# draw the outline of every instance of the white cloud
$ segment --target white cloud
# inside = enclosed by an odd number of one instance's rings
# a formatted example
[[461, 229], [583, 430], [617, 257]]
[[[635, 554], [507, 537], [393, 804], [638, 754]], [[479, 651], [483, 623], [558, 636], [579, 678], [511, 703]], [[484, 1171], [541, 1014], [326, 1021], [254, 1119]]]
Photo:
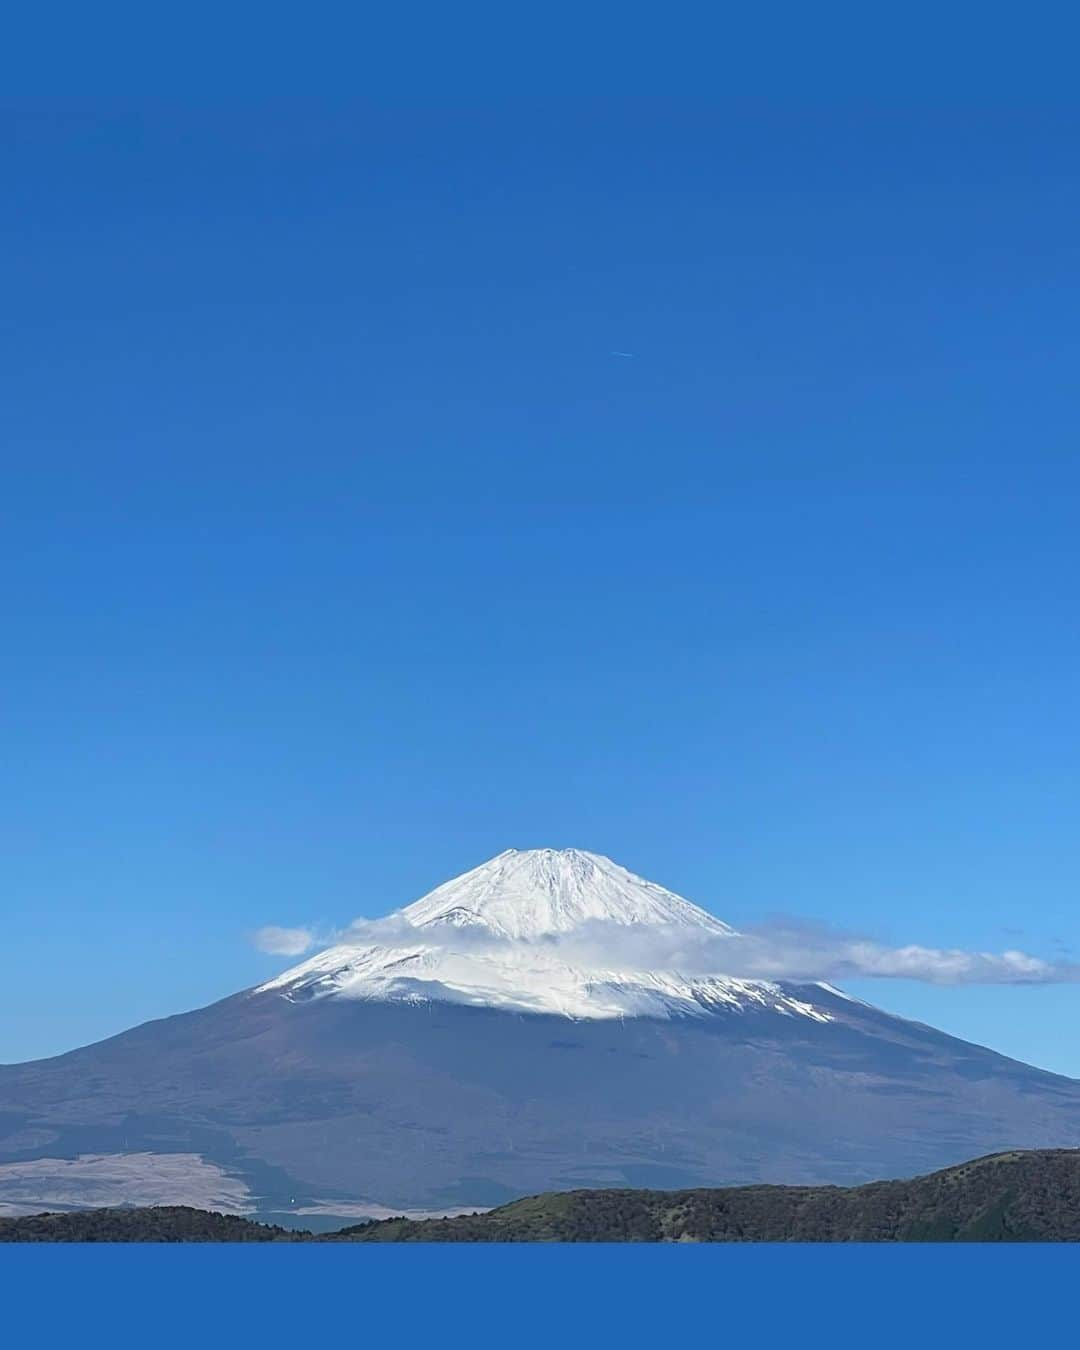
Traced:
[[[854, 978], [907, 979], [940, 985], [1073, 983], [1080, 981], [1080, 966], [1076, 962], [1047, 960], [1013, 948], [1001, 952], [931, 947], [918, 944], [891, 946], [863, 936], [791, 921], [778, 921], [749, 930], [731, 939], [731, 974], [780, 980], [837, 981]], [[723, 955], [711, 941], [708, 959], [718, 959]]]
[[[796, 982], [841, 982], [852, 978], [907, 979], [940, 985], [1080, 983], [1080, 962], [1047, 960], [1012, 948], [999, 953], [918, 945], [891, 946], [866, 937], [792, 919], [780, 919], [725, 936], [681, 926], [628, 926], [606, 921], [591, 921], [570, 933], [540, 939], [537, 945], [556, 952], [569, 964], [593, 970], [672, 970], [688, 976], [725, 975], [738, 978]], [[461, 952], [497, 951], [507, 940], [480, 928], [427, 925], [420, 932], [397, 914], [379, 919], [358, 919], [331, 940], [353, 946], [425, 946]], [[298, 957], [314, 946], [327, 946], [327, 938], [307, 928], [266, 927], [255, 934], [255, 945], [264, 952]]]
[[253, 945], [260, 951], [267, 954], [295, 957], [303, 954], [316, 944], [315, 934], [309, 929], [284, 927], [270, 925], [259, 928], [252, 936]]

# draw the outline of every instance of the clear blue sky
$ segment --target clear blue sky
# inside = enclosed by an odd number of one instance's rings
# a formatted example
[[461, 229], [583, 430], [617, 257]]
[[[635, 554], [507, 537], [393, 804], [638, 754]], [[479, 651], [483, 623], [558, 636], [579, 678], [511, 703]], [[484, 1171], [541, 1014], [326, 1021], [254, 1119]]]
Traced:
[[[782, 911], [903, 943], [1080, 952], [1078, 782], [1080, 663], [1077, 603], [1080, 108], [787, 108], [763, 103], [581, 102], [391, 105], [296, 102], [258, 105], [8, 104], [3, 109], [4, 473], [0, 505], [2, 954], [0, 1061], [51, 1053], [248, 986], [284, 966], [247, 945], [253, 927], [378, 915], [508, 846], [573, 845], [606, 853], [740, 924]], [[877, 981], [856, 993], [1036, 1063], [1080, 1075], [1080, 987], [947, 989]]]

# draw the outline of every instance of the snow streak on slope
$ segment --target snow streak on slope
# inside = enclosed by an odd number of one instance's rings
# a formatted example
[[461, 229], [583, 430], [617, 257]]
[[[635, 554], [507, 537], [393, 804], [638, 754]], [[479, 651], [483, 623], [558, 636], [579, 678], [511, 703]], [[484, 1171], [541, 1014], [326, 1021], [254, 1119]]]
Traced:
[[827, 1021], [829, 1014], [772, 983], [713, 974], [688, 976], [676, 970], [628, 969], [616, 958], [605, 960], [605, 940], [627, 930], [684, 931], [689, 939], [733, 937], [734, 930], [686, 900], [603, 857], [582, 850], [508, 850], [441, 887], [350, 941], [336, 945], [262, 986], [259, 992], [275, 990], [294, 1001], [331, 996], [376, 1000], [443, 1001], [580, 1018], [699, 1015], [713, 1011], [760, 1008]]

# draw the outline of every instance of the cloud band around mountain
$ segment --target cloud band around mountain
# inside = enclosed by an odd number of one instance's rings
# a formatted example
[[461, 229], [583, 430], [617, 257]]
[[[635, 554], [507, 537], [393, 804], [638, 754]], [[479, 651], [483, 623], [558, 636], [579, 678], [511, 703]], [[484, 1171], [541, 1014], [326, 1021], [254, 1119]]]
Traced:
[[[569, 963], [596, 970], [677, 971], [685, 975], [797, 982], [841, 982], [847, 979], [905, 979], [940, 985], [1012, 985], [1080, 982], [1080, 962], [1047, 960], [1016, 949], [994, 952], [915, 945], [891, 946], [869, 938], [795, 920], [779, 919], [725, 936], [679, 926], [625, 925], [600, 920], [589, 922], [570, 933], [546, 936], [535, 943]], [[474, 952], [496, 952], [510, 940], [480, 928], [416, 927], [395, 914], [382, 919], [359, 919], [334, 938], [335, 943], [358, 946], [418, 946]], [[253, 943], [263, 953], [295, 957], [330, 944], [310, 928], [266, 926], [255, 933]]]

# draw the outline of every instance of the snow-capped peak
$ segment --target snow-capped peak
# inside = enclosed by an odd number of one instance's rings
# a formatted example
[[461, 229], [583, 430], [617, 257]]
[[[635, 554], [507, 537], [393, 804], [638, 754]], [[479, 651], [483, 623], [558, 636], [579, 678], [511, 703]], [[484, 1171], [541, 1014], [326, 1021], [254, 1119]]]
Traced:
[[733, 930], [708, 913], [666, 889], [633, 874], [605, 856], [574, 849], [508, 850], [441, 886], [403, 910], [401, 916], [416, 927], [442, 922], [481, 924], [494, 933], [507, 938], [532, 940], [545, 936], [570, 932], [591, 920], [621, 924], [688, 925], [718, 934], [730, 934]]
[[[678, 948], [671, 935], [685, 934], [685, 946], [720, 952], [735, 930], [680, 896], [634, 874], [604, 856], [575, 849], [508, 850], [438, 888], [384, 920], [358, 924], [343, 941], [263, 985], [257, 992], [275, 991], [294, 1001], [331, 996], [384, 1001], [444, 1001], [582, 1018], [690, 1015], [755, 1007], [827, 1021], [830, 1015], [774, 983], [715, 974], [689, 974], [666, 968], [671, 960], [659, 956], [660, 969], [647, 957]], [[627, 943], [623, 931], [639, 941]]]

